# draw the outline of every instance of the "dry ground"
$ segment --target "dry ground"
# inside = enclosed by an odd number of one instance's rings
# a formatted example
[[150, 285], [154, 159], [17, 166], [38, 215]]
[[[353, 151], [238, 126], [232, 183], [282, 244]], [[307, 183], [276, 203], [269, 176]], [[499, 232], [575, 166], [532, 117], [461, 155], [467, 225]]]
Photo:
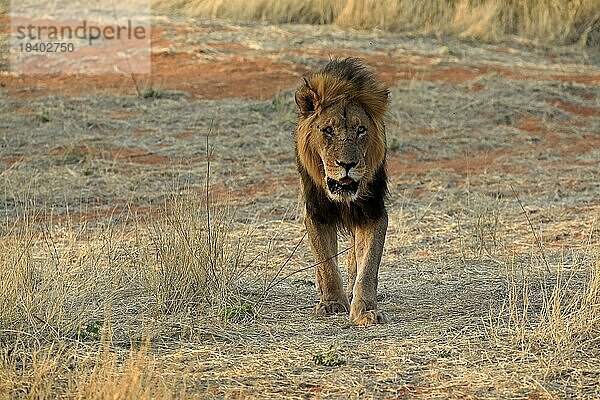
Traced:
[[[153, 77], [93, 76], [32, 77], [0, 73], [0, 181], [1, 197], [0, 398], [324, 397], [329, 398], [591, 398], [600, 396], [600, 229], [600, 67], [597, 49], [531, 48], [381, 33], [371, 34], [305, 25], [246, 25], [156, 17], [153, 33]], [[294, 109], [293, 92], [304, 74], [336, 56], [361, 56], [391, 88], [392, 105], [387, 120], [390, 227], [381, 269], [380, 304], [392, 321], [388, 325], [363, 328], [350, 327], [346, 317], [313, 318], [310, 310], [317, 300], [307, 243], [302, 241], [293, 150]], [[177, 281], [198, 256], [168, 253], [168, 248], [206, 229], [205, 203], [208, 166], [213, 223], [223, 232], [220, 264], [233, 267], [223, 273], [234, 281], [209, 305], [194, 284]], [[199, 210], [178, 211], [182, 199], [198, 199]]]

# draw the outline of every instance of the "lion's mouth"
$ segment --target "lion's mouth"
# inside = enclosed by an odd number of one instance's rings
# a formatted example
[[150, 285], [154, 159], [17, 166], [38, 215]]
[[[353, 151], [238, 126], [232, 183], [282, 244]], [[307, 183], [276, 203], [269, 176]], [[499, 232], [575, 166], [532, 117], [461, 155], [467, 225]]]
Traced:
[[332, 194], [343, 195], [354, 195], [358, 190], [359, 182], [349, 177], [345, 177], [339, 180], [335, 180], [331, 178], [327, 177], [327, 185], [329, 190]]

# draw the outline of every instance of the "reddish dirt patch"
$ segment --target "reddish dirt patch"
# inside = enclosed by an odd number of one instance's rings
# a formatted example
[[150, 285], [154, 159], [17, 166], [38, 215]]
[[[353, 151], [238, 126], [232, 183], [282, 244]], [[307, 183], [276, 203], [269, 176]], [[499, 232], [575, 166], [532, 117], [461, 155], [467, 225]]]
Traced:
[[429, 136], [438, 133], [438, 130], [430, 128], [424, 128], [417, 130], [415, 133], [422, 136]]
[[[463, 83], [479, 77], [488, 71], [482, 68], [472, 68], [456, 66], [442, 66], [436, 65], [424, 59], [417, 63], [412, 59], [407, 63], [408, 60], [377, 57], [364, 57], [367, 63], [375, 68], [381, 79], [393, 85], [399, 80], [415, 80], [436, 82]], [[407, 67], [411, 64], [415, 65]]]
[[443, 160], [433, 163], [432, 168], [451, 169], [462, 175], [484, 173], [491, 168], [499, 167], [503, 172], [514, 172], [515, 170], [514, 166], [510, 167], [496, 162], [497, 158], [507, 155], [509, 152], [501, 151], [492, 151], [480, 155], [472, 156], [466, 156], [459, 159]]
[[286, 174], [280, 175], [266, 174], [261, 177], [259, 182], [246, 184], [241, 188], [228, 186], [222, 183], [218, 183], [212, 184], [210, 189], [212, 194], [222, 199], [226, 199], [237, 202], [255, 201], [257, 199], [272, 197], [278, 190], [284, 189], [296, 192], [298, 189], [298, 176], [295, 174]]
[[161, 26], [153, 25], [151, 31], [151, 43], [153, 48], [166, 48], [172, 45], [172, 41], [167, 39], [167, 32], [165, 28]]
[[[449, 63], [439, 64], [445, 59], [438, 57], [424, 56], [402, 53], [392, 57], [367, 55], [354, 52], [342, 52], [336, 56], [351, 56], [363, 58], [368, 64], [372, 66], [381, 74], [381, 78], [388, 83], [393, 83], [399, 79], [408, 80], [412, 79], [430, 81], [440, 81], [452, 83], [462, 83], [467, 82], [487, 73], [493, 72], [507, 78], [522, 80], [555, 80], [588, 84], [600, 84], [600, 75], [596, 74], [586, 75], [549, 75], [547, 70], [530, 67], [520, 67], [516, 69], [510, 69], [491, 67], [480, 65], [465, 66], [461, 65], [453, 65]], [[484, 88], [479, 83], [475, 83], [472, 87], [475, 92]], [[406, 68], [407, 64], [412, 67]]]
[[584, 127], [589, 125], [586, 119], [584, 118], [570, 118], [572, 119], [563, 120], [559, 121], [558, 124], [564, 127]]
[[[266, 59], [252, 60], [236, 56], [227, 61], [206, 62], [192, 54], [186, 53], [161, 53], [152, 56], [152, 80], [145, 76], [136, 76], [138, 87], [142, 90], [148, 87], [156, 87], [162, 90], [175, 90], [187, 92], [194, 98], [214, 99], [229, 98], [257, 99], [262, 100], [274, 97], [279, 91], [296, 86], [302, 75], [306, 72], [303, 68], [287, 63], [277, 63]], [[109, 93], [115, 95], [136, 95], [135, 83], [132, 77], [114, 73], [116, 74], [86, 75], [64, 75], [24, 76], [6, 75], [0, 76], [0, 84], [4, 85], [7, 94], [25, 98], [43, 96], [48, 94], [74, 96], [99, 93]]]
[[78, 162], [90, 156], [97, 159], [102, 159], [110, 161], [128, 162], [140, 164], [167, 164], [171, 162], [168, 157], [150, 153], [143, 149], [130, 147], [108, 148], [103, 148], [83, 146], [77, 146], [71, 147], [59, 146], [49, 151], [49, 155], [60, 161], [67, 162], [71, 161]]
[[20, 107], [15, 107], [11, 109], [11, 112], [26, 115], [31, 115], [35, 114], [35, 111], [32, 109], [28, 107], [24, 106], [18, 106]]
[[189, 130], [188, 130], [175, 135], [174, 137], [182, 140], [187, 138], [191, 136], [196, 132]]
[[[547, 140], [544, 144], [544, 147], [553, 149], [559, 151], [561, 155], [569, 157], [587, 153], [593, 149], [600, 147], [600, 137], [592, 135], [585, 135], [579, 137], [559, 132], [561, 131], [552, 132], [547, 130], [541, 120], [533, 117], [524, 117], [519, 120], [518, 128], [526, 132], [542, 136]], [[563, 125], [571, 126], [580, 126], [585, 125], [585, 122], [577, 119], [571, 119], [564, 122]]]
[[116, 109], [110, 113], [110, 117], [111, 119], [120, 120], [126, 120], [134, 116], [140, 114], [137, 111], [129, 109]]
[[476, 83], [470, 86], [471, 93], [472, 92], [476, 93], [482, 91], [485, 87], [486, 86], [480, 83]]
[[[13, 74], [0, 75], [0, 83], [5, 89], [7, 94], [24, 98], [38, 97], [50, 94], [55, 95], [77, 96], [101, 93], [116, 95], [136, 95], [138, 90], [154, 87], [164, 90], [175, 90], [187, 92], [194, 98], [216, 99], [227, 98], [262, 99], [272, 98], [281, 90], [296, 86], [300, 78], [306, 71], [301, 67], [288, 63], [274, 62], [268, 59], [250, 59], [251, 51], [248, 47], [237, 43], [219, 42], [211, 42], [206, 45], [228, 52], [247, 52], [247, 57], [226, 55], [224, 60], [216, 61], [201, 52], [163, 52], [152, 54], [152, 76], [134, 76], [112, 73], [93, 75], [25, 75], [21, 76]], [[163, 38], [169, 31], [159, 26], [152, 29], [153, 47], [176, 47], [174, 43]], [[209, 28], [197, 27], [176, 27], [174, 31], [205, 30]], [[122, 117], [116, 114], [117, 120]]]
[[132, 136], [138, 138], [138, 137], [142, 137], [150, 133], [151, 133], [151, 131], [145, 130], [140, 130], [138, 129], [133, 131]]
[[244, 45], [238, 43], [220, 42], [209, 42], [205, 44], [212, 48], [220, 49], [221, 50], [234, 52], [247, 51], [251, 50], [251, 48]]
[[548, 147], [556, 147], [561, 140], [560, 136], [556, 133], [548, 131], [545, 126], [542, 120], [534, 117], [522, 117], [519, 121], [517, 127], [521, 130], [529, 133], [535, 135], [539, 135], [545, 137], [547, 141], [545, 144]]
[[591, 117], [600, 116], [600, 109], [596, 108], [582, 106], [570, 103], [560, 99], [556, 98], [552, 98], [547, 100], [548, 103], [563, 110], [568, 112], [586, 117]]
[[432, 81], [440, 81], [452, 83], [461, 83], [469, 81], [481, 76], [487, 72], [487, 68], [475, 68], [453, 67], [446, 67], [434, 70], [425, 75], [425, 80]]
[[113, 74], [89, 75], [76, 74], [74, 75], [26, 75], [20, 76], [12, 74], [0, 76], [0, 85], [4, 85], [6, 94], [25, 99], [51, 95], [79, 96], [86, 95], [92, 95], [104, 92], [117, 95], [136, 95], [134, 82], [131, 77], [115, 73]]
[[417, 153], [405, 153], [400, 156], [395, 154], [389, 157], [387, 163], [391, 175], [400, 175], [405, 174], [413, 176], [422, 176], [427, 174], [433, 170], [451, 170], [462, 176], [485, 173], [491, 169], [500, 170], [504, 172], [516, 172], [517, 169], [515, 165], [510, 166], [497, 162], [497, 159], [502, 156], [510, 155], [511, 153], [504, 151], [497, 150], [488, 152], [482, 154], [451, 159], [446, 159], [431, 161], [419, 161]]
[[10, 32], [10, 19], [7, 15], [3, 14], [0, 14], [0, 34], [9, 34]]
[[595, 74], [587, 75], [568, 75], [548, 74], [548, 71], [543, 69], [527, 67], [520, 67], [516, 69], [493, 68], [488, 71], [494, 72], [506, 78], [518, 80], [528, 80], [551, 81], [571, 82], [585, 84], [598, 84], [600, 81], [600, 75]]
[[588, 100], [592, 100], [595, 99], [595, 95], [589, 92], [585, 92], [580, 95], [582, 99]]
[[567, 82], [572, 82], [584, 84], [594, 84], [596, 85], [600, 83], [600, 74], [594, 74], [590, 75], [551, 75], [550, 78], [551, 80], [555, 80]]
[[1, 159], [1, 162], [9, 166], [11, 166], [14, 164], [24, 161], [27, 158], [24, 156], [9, 156]]
[[111, 151], [108, 155], [109, 159], [117, 161], [124, 161], [136, 163], [141, 164], [166, 164], [170, 163], [170, 159], [168, 157], [154, 154], [150, 153], [143, 149], [127, 147], [121, 147], [123, 148], [110, 149]]
[[519, 129], [530, 133], [541, 133], [545, 132], [545, 128], [543, 122], [537, 118], [533, 117], [524, 117], [520, 119], [518, 126]]
[[[575, 140], [567, 141], [560, 146], [561, 154], [568, 157], [581, 155], [593, 150], [600, 148], [600, 135], [593, 135], [585, 135]], [[582, 163], [582, 165], [589, 165], [589, 163]]]
[[264, 100], [274, 97], [279, 91], [296, 86], [302, 75], [306, 72], [303, 68], [290, 64], [279, 63], [264, 59], [252, 60], [236, 56], [227, 61], [205, 62], [191, 58], [189, 54], [178, 53], [180, 54], [161, 54], [153, 56], [153, 70], [154, 80], [160, 88], [181, 90], [190, 93], [193, 97], [209, 99], [232, 98], [255, 99]]

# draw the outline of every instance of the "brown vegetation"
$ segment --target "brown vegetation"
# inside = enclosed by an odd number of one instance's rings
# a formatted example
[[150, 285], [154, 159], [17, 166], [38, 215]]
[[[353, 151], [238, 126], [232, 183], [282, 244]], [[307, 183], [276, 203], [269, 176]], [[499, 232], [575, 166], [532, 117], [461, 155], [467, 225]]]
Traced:
[[570, 44], [577, 43], [583, 46], [598, 46], [600, 42], [600, 4], [594, 0], [542, 0], [511, 1], [489, 0], [463, 0], [457, 1], [441, 0], [413, 1], [375, 0], [304, 0], [282, 2], [274, 0], [194, 0], [190, 1], [170, 0], [154, 0], [154, 5], [161, 11], [179, 11], [190, 15], [208, 18], [215, 17], [247, 22], [258, 21], [281, 23], [337, 24], [344, 27], [362, 29], [381, 29], [396, 32], [415, 32], [434, 35], [455, 34], [461, 37], [490, 41], [506, 40], [510, 36], [545, 44]]

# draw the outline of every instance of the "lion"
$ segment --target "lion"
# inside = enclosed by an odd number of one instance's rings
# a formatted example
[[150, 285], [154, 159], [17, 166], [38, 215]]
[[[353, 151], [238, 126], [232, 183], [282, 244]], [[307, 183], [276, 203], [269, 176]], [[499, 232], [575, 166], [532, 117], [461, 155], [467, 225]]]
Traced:
[[[301, 183], [301, 192], [304, 205], [304, 220], [313, 254], [316, 260], [316, 277], [320, 300], [313, 311], [318, 316], [349, 312], [350, 321], [358, 326], [387, 322], [387, 318], [377, 307], [378, 272], [384, 245], [388, 222], [385, 201], [388, 192], [386, 168], [386, 139], [383, 119], [387, 109], [389, 91], [357, 58], [331, 59], [323, 69], [304, 79], [304, 84], [294, 93], [298, 111], [298, 120], [295, 139], [297, 166]], [[337, 261], [338, 249], [337, 236], [339, 231], [347, 232], [351, 238], [348, 259], [348, 283], [344, 289]]]

